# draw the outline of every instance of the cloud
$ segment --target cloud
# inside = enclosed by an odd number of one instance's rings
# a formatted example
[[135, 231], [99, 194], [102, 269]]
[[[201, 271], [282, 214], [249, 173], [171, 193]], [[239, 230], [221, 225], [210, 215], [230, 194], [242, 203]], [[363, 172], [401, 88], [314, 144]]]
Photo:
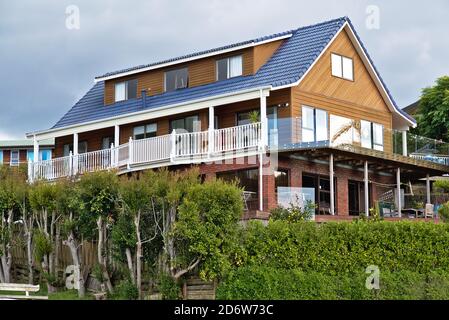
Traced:
[[[21, 1], [1, 1], [0, 6], [0, 132], [4, 135], [22, 138], [26, 132], [49, 128], [92, 86], [94, 77], [106, 72], [146, 63], [290, 29], [345, 15], [350, 16], [383, 77], [399, 104], [405, 106], [418, 98], [421, 88], [432, 84], [435, 78], [449, 72], [449, 42], [445, 40], [449, 29], [449, 21], [445, 16], [449, 9], [449, 2], [442, 0], [434, 0], [431, 7], [424, 1], [376, 1], [354, 0], [326, 1], [322, 0], [308, 1], [287, 0], [274, 2], [270, 0], [185, 0], [156, 0], [127, 2], [118, 0], [104, 1], [78, 1], [25, 0]], [[80, 8], [80, 30], [68, 30], [65, 26], [65, 8], [73, 4]], [[365, 26], [367, 5], [377, 5], [380, 10], [380, 30], [368, 30]]]

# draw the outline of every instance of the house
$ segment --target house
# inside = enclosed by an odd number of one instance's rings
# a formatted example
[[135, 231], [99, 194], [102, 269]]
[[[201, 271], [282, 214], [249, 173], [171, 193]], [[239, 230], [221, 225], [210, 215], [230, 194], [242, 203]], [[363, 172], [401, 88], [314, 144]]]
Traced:
[[[33, 140], [0, 140], [0, 165], [14, 166], [27, 165], [29, 161], [34, 161], [34, 144]], [[39, 161], [51, 161], [54, 147], [54, 139], [48, 139], [39, 141]]]
[[418, 111], [420, 100], [419, 100], [415, 102], [406, 107], [405, 106], [402, 110], [408, 114], [412, 116], [416, 116], [418, 113]]
[[[416, 121], [398, 107], [356, 32], [349, 18], [344, 17], [325, 22], [158, 62], [107, 73], [95, 78], [93, 87], [50, 129], [28, 133], [28, 137], [35, 140], [35, 156], [42, 139], [55, 138], [55, 158], [50, 162], [42, 162], [36, 156], [29, 172], [30, 181], [41, 179], [51, 180], [97, 170], [116, 169], [119, 175], [166, 166], [175, 171], [197, 164], [204, 179], [215, 177], [230, 179], [237, 177], [244, 188], [246, 218], [266, 218], [270, 209], [296, 201], [313, 201], [316, 205], [316, 220], [349, 219], [362, 213], [368, 214], [375, 203], [391, 203], [396, 207], [382, 212], [400, 217], [406, 208], [403, 185], [410, 181], [449, 172], [448, 152], [434, 140], [408, 135], [407, 131], [416, 125]], [[430, 182], [427, 178], [427, 189], [430, 194]]]

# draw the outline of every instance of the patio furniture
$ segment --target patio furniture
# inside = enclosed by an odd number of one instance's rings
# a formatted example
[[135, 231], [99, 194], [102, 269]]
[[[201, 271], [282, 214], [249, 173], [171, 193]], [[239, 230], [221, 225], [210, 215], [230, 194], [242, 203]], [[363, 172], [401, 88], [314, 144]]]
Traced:
[[432, 204], [426, 204], [425, 208], [424, 217], [425, 218], [433, 218], [434, 216], [434, 205]]
[[242, 194], [242, 196], [244, 204], [244, 211], [248, 211], [249, 209], [248, 203], [256, 193], [255, 192], [247, 191], [243, 191]]

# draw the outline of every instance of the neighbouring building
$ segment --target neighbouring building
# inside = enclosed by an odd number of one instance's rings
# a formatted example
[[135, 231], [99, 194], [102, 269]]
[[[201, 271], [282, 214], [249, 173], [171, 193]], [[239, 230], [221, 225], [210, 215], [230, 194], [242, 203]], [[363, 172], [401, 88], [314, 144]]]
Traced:
[[[175, 170], [197, 165], [205, 180], [214, 176], [229, 180], [237, 177], [244, 188], [245, 218], [266, 218], [272, 208], [294, 201], [313, 201], [316, 205], [316, 220], [350, 219], [368, 211], [376, 203], [391, 203], [390, 209], [381, 212], [399, 218], [408, 207], [404, 200], [405, 186], [411, 181], [427, 178], [427, 190], [430, 195], [430, 177], [449, 173], [448, 145], [434, 140], [410, 135], [408, 129], [417, 125], [415, 120], [398, 107], [348, 17], [338, 19], [150, 64], [107, 73], [95, 78], [94, 85], [52, 128], [27, 134], [35, 143], [34, 162], [29, 173], [30, 180], [43, 179], [51, 180], [81, 174], [89, 171], [115, 169], [120, 174], [165, 167]], [[36, 156], [40, 140], [55, 138], [54, 158], [50, 161], [41, 161]]]
[[[0, 140], [0, 165], [15, 166], [27, 165], [29, 162], [34, 160], [34, 144], [33, 140]], [[48, 139], [39, 141], [39, 161], [50, 161], [52, 158], [54, 146], [54, 139]]]

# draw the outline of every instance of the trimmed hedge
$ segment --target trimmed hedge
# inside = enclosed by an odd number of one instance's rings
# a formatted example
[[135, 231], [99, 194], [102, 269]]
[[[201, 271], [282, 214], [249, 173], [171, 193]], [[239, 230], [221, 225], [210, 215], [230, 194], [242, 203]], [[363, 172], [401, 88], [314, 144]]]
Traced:
[[392, 272], [380, 272], [380, 290], [369, 290], [364, 286], [368, 275], [362, 272], [354, 273], [345, 273], [334, 275], [317, 272], [303, 272], [297, 269], [288, 270], [262, 266], [240, 267], [228, 276], [226, 280], [221, 282], [217, 289], [217, 299], [276, 300], [280, 299], [289, 300], [411, 300], [432, 300], [449, 299], [449, 273], [441, 271], [435, 271], [425, 275], [410, 271]]
[[252, 221], [241, 231], [239, 251], [235, 254], [235, 266], [257, 266], [264, 265], [275, 269], [294, 270], [299, 270], [303, 272], [321, 272], [326, 274], [337, 275], [343, 273], [357, 273], [363, 271], [370, 265], [375, 265], [379, 267], [381, 272], [410, 270], [422, 274], [428, 274], [437, 269], [449, 272], [449, 225], [420, 222], [366, 222], [317, 224], [313, 222], [290, 223], [283, 221], [270, 221], [267, 227], [256, 221]]

